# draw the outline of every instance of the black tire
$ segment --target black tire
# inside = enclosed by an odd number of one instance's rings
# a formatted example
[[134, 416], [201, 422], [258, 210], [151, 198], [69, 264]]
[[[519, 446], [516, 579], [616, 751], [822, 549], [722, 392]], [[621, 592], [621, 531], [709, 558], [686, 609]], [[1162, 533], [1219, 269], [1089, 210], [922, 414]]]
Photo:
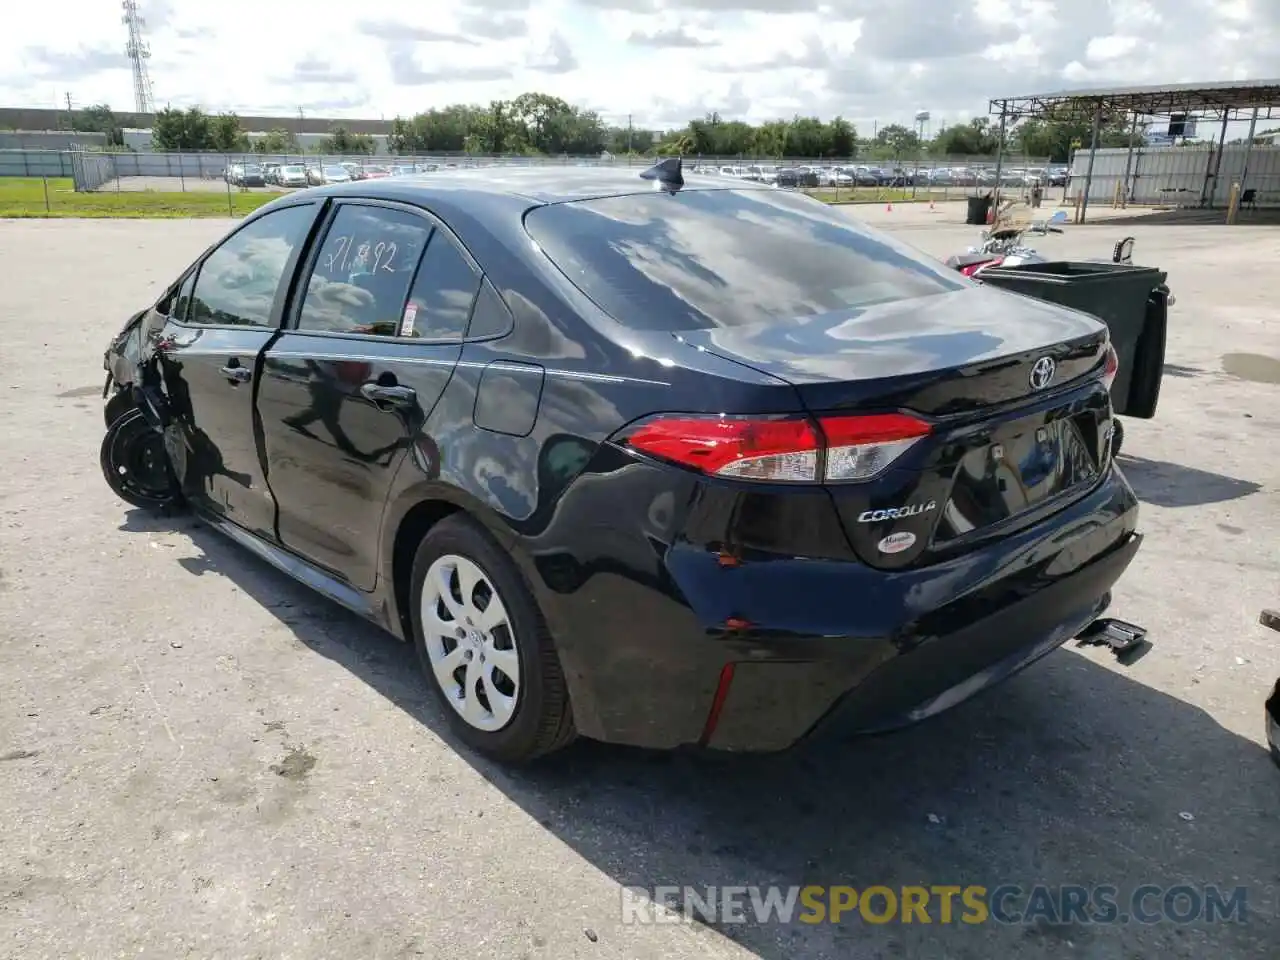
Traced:
[[115, 420], [108, 429], [100, 447], [100, 466], [107, 483], [116, 495], [132, 506], [158, 514], [168, 514], [180, 508], [182, 501], [179, 488], [164, 448], [163, 437], [151, 427], [140, 410], [135, 407], [128, 410]]
[[[410, 599], [414, 644], [423, 673], [440, 700], [455, 734], [468, 746], [500, 762], [517, 765], [566, 747], [576, 736], [568, 690], [550, 632], [523, 575], [504, 549], [475, 520], [457, 513], [436, 523], [419, 545], [412, 568]], [[452, 706], [432, 667], [422, 622], [422, 599], [426, 577], [433, 563], [449, 554], [475, 563], [497, 590], [509, 618], [521, 676], [514, 711], [506, 725], [491, 732], [473, 726]]]
[[1113, 417], [1113, 431], [1111, 449], [1112, 458], [1119, 457], [1124, 436], [1124, 430], [1123, 425], [1118, 417]]

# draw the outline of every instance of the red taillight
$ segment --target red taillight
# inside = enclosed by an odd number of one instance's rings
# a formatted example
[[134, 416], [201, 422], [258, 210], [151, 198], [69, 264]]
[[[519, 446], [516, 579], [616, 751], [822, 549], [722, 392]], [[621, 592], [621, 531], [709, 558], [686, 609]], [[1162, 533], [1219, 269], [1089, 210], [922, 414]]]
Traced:
[[1117, 374], [1119, 365], [1118, 356], [1113, 346], [1108, 342], [1106, 350], [1105, 364], [1103, 373], [1102, 380], [1107, 389], [1110, 390]]
[[905, 414], [819, 417], [817, 424], [805, 417], [709, 417], [674, 415], [653, 417], [629, 429], [621, 439], [631, 449], [713, 475], [769, 482], [803, 482], [865, 480], [879, 473], [931, 430], [929, 424]]
[[996, 257], [989, 260], [969, 264], [960, 268], [960, 272], [967, 277], [973, 277], [986, 267], [997, 266], [1003, 262], [1004, 257]]
[[864, 480], [876, 475], [896, 460], [920, 439], [931, 431], [931, 425], [905, 414], [883, 414], [885, 415], [821, 417], [819, 421], [826, 440], [826, 461], [824, 475], [827, 480]]

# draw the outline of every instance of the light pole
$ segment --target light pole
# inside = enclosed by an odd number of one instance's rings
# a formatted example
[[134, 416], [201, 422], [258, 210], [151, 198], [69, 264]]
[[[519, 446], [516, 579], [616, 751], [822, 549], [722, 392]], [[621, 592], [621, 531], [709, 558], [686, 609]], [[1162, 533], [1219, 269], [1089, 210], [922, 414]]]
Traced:
[[915, 115], [915, 121], [917, 129], [918, 143], [917, 153], [913, 169], [912, 184], [912, 198], [914, 201], [916, 194], [916, 189], [919, 173], [919, 160], [920, 152], [923, 148], [927, 125], [930, 119], [930, 112], [926, 110], [919, 110]]

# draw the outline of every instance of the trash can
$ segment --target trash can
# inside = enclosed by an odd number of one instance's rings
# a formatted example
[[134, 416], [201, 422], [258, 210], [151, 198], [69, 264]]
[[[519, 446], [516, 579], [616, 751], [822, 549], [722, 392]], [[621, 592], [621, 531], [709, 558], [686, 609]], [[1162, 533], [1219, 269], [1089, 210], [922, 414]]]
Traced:
[[992, 204], [992, 198], [990, 194], [982, 196], [970, 196], [967, 201], [967, 207], [966, 224], [975, 225], [985, 225], [987, 221], [987, 216]]
[[1164, 284], [1167, 274], [1157, 268], [1097, 261], [1060, 261], [984, 268], [979, 277], [983, 283], [1092, 314], [1106, 324], [1120, 364], [1111, 392], [1114, 413], [1148, 419], [1154, 416], [1163, 369], [1167, 321], [1167, 303], [1164, 295], [1155, 291]]

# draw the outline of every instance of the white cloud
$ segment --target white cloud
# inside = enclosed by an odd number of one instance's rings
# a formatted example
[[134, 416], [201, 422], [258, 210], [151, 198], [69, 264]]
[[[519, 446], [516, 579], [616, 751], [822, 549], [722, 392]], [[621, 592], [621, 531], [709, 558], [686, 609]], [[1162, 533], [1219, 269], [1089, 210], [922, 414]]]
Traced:
[[[485, 102], [535, 89], [557, 95], [623, 123], [675, 125], [708, 112], [755, 121], [794, 114], [843, 115], [862, 126], [909, 121], [919, 108], [933, 112], [934, 125], [984, 113], [991, 98], [1078, 85], [1151, 83], [1280, 75], [1280, 2], [1261, 0], [906, 0], [887, 6], [880, 0], [460, 0], [452, 5], [390, 0], [363, 7], [344, 0], [309, 0], [301, 6], [252, 0], [137, 0], [150, 21], [151, 73], [157, 102], [241, 112], [389, 118], [455, 102]], [[105, 101], [118, 110], [131, 108], [133, 96], [117, 2], [61, 0], [56, 18], [21, 4], [7, 14], [0, 40], [0, 104], [57, 107], [68, 92], [79, 105]]]
[[1086, 56], [1088, 60], [1096, 62], [1112, 61], [1130, 54], [1137, 48], [1140, 42], [1139, 38], [1131, 36], [1112, 35], [1104, 37], [1096, 37], [1090, 40], [1086, 49]]

